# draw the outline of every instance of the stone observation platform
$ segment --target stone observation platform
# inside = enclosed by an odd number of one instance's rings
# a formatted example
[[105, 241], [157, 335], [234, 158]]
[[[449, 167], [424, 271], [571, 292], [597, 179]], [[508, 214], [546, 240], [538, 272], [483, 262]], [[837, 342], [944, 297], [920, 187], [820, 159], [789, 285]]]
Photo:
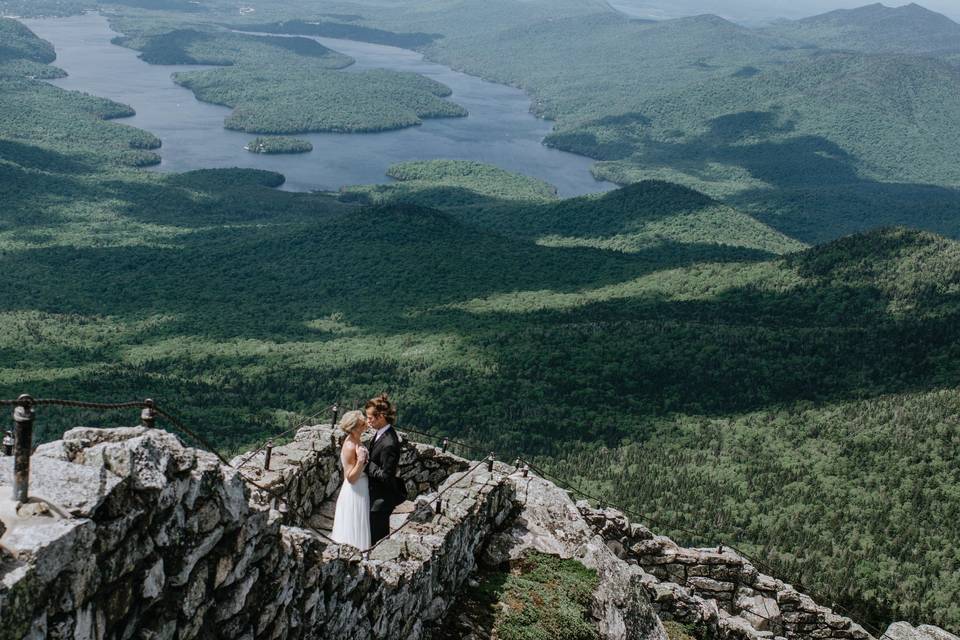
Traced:
[[[430, 638], [440, 625], [456, 627], [464, 613], [454, 604], [479, 564], [495, 567], [535, 550], [577, 560], [597, 572], [599, 582], [590, 603], [590, 617], [601, 638], [667, 640], [662, 621], [675, 620], [697, 626], [709, 637], [735, 640], [872, 640], [870, 634], [776, 579], [759, 573], [748, 561], [733, 552], [683, 548], [612, 509], [596, 510], [548, 481], [501, 463], [475, 463], [429, 446], [404, 442], [399, 471], [411, 499], [392, 516], [393, 534], [367, 554], [328, 540], [331, 510], [341, 483], [336, 430], [325, 425], [300, 428], [292, 442], [272, 449], [269, 471], [264, 469], [264, 452], [236, 457], [228, 467], [210, 453], [186, 447], [170, 432], [142, 427], [115, 429], [76, 428], [66, 432], [61, 440], [39, 446], [31, 459], [30, 501], [19, 505], [11, 500], [12, 458], [0, 458], [0, 640], [29, 638], [126, 639], [411, 639]], [[883, 640], [959, 640], [941, 629], [896, 623]]]

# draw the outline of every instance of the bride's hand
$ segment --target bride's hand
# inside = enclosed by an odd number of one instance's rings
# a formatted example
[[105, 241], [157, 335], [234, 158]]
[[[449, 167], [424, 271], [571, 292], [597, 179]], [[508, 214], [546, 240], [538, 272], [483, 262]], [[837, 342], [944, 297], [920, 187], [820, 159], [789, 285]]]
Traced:
[[358, 461], [362, 464], [366, 464], [369, 456], [369, 452], [367, 448], [360, 446], [357, 451]]

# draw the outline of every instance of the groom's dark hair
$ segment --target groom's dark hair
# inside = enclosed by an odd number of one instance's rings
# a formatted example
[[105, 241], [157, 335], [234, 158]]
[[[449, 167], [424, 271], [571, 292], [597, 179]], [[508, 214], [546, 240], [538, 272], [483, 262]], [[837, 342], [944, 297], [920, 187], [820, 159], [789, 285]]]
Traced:
[[386, 393], [383, 393], [378, 396], [367, 401], [365, 405], [365, 410], [373, 408], [376, 413], [384, 417], [390, 425], [396, 423], [396, 410], [392, 403], [390, 402]]

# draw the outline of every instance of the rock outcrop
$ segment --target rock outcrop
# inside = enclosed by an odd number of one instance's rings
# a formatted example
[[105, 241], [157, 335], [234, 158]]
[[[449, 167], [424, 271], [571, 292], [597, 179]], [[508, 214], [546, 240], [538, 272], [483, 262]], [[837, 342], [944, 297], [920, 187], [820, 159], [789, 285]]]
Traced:
[[[2, 545], [13, 555], [3, 567], [0, 638], [421, 638], [428, 622], [443, 615], [472, 568], [481, 545], [513, 509], [513, 487], [502, 472], [464, 471], [466, 461], [408, 444], [403, 470], [416, 486], [445, 491], [445, 513], [408, 525], [366, 557], [351, 548], [333, 544], [312, 529], [299, 526], [294, 515], [305, 509], [307, 515], [335, 493], [340, 482], [333, 430], [319, 426], [302, 431], [291, 444], [274, 450], [276, 481], [289, 488], [290, 502], [285, 510], [274, 509], [258, 489], [251, 493], [244, 478], [253, 468], [230, 468], [208, 453], [184, 447], [171, 433], [144, 429], [71, 429], [61, 441], [39, 447], [32, 460], [31, 492], [51, 505], [47, 513], [26, 518], [7, 512]], [[10, 478], [11, 460], [0, 460], [0, 478]]]
[[884, 634], [886, 640], [960, 640], [957, 636], [937, 627], [929, 625], [921, 625], [914, 627], [906, 622], [897, 622], [890, 625]]
[[[662, 621], [678, 620], [722, 640], [874, 640], [861, 626], [821, 606], [791, 586], [761, 573], [746, 559], [728, 549], [687, 549], [610, 509], [595, 509], [549, 482], [500, 463], [475, 463], [424, 445], [405, 442], [399, 469], [410, 499], [390, 519], [394, 534], [367, 554], [329, 540], [330, 512], [343, 478], [338, 463], [338, 434], [327, 425], [302, 428], [291, 442], [272, 449], [269, 470], [262, 451], [222, 464], [214, 455], [184, 446], [172, 433], [146, 428], [69, 430], [61, 440], [38, 447], [31, 460], [31, 501], [20, 506], [11, 500], [12, 458], [0, 459], [0, 640], [53, 638], [165, 640], [203, 638], [238, 640], [352, 638], [425, 640], [453, 614], [452, 605], [479, 563], [498, 567], [533, 550], [576, 560], [597, 573], [598, 585], [591, 596], [590, 619], [602, 638], [610, 640], [667, 640]], [[896, 623], [883, 640], [960, 640], [938, 628]]]
[[608, 548], [603, 539], [590, 526], [566, 491], [541, 478], [531, 477], [524, 479], [516, 478], [518, 499], [523, 508], [507, 529], [493, 537], [481, 559], [488, 564], [495, 565], [519, 558], [530, 549], [577, 560], [597, 572], [600, 584], [593, 597], [592, 612], [604, 637], [634, 640], [666, 640], [666, 633], [655, 615], [643, 586], [644, 573], [639, 567], [623, 561]]
[[[2, 567], [0, 638], [288, 639], [315, 638], [428, 638], [431, 627], [443, 619], [491, 538], [525, 512], [518, 501], [519, 474], [506, 465], [475, 464], [424, 445], [405, 443], [400, 472], [412, 497], [422, 494], [393, 517], [393, 535], [366, 555], [323, 536], [327, 509], [343, 480], [338, 465], [336, 433], [327, 426], [303, 428], [291, 443], [272, 449], [270, 470], [264, 470], [263, 454], [237, 457], [229, 467], [210, 454], [185, 447], [171, 433], [139, 427], [126, 429], [72, 429], [61, 440], [38, 448], [32, 459], [31, 492], [40, 508], [6, 501], [0, 519], [6, 527], [0, 544], [10, 553]], [[640, 570], [616, 558], [578, 516], [577, 534], [589, 543], [582, 557], [610, 577], [597, 595], [597, 611], [607, 638], [647, 638], [638, 629], [660, 626], [639, 588]], [[578, 514], [567, 496], [551, 485], [550, 501], [562, 500], [569, 514]], [[11, 478], [12, 460], [0, 458], [0, 478]], [[524, 478], [525, 499], [540, 500]], [[617, 589], [628, 584], [633, 591], [625, 597]], [[430, 499], [441, 494], [439, 514]]]

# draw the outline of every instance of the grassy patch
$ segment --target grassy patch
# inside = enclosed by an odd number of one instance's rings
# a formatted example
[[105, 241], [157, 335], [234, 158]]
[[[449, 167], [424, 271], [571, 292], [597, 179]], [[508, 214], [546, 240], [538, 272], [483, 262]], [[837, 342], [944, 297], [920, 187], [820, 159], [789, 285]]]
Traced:
[[[529, 552], [520, 559], [514, 561], [507, 572], [486, 572], [480, 576], [480, 586], [467, 591], [453, 608], [454, 615], [463, 612], [474, 626], [478, 626], [501, 640], [594, 640], [600, 637], [588, 614], [591, 597], [598, 584], [596, 573], [574, 560], [565, 560], [537, 552]], [[453, 621], [447, 625], [446, 633], [456, 634]]]

